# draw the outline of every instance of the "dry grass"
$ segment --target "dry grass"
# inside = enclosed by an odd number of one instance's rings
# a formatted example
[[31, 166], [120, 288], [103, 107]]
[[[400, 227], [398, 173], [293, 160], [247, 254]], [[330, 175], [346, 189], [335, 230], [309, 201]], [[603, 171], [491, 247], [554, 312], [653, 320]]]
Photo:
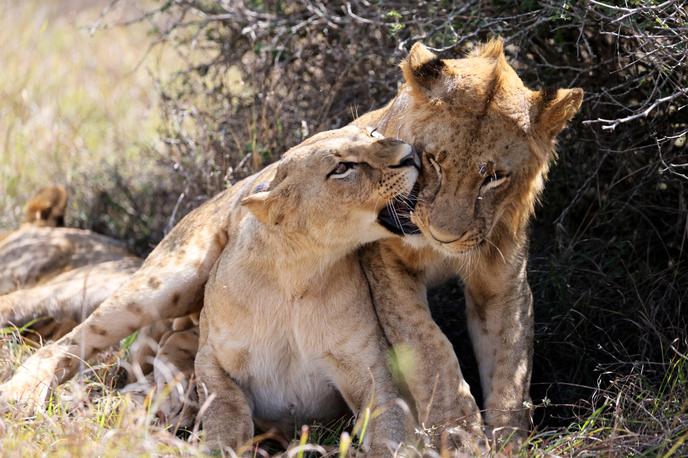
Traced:
[[[86, 368], [79, 378], [59, 387], [42, 412], [28, 418], [14, 411], [0, 417], [0, 448], [5, 456], [204, 456], [202, 430], [186, 431], [181, 439], [156, 421], [153, 406], [164, 396], [134, 397], [120, 394], [116, 389], [121, 375], [117, 361], [125, 352], [107, 352]], [[660, 456], [665, 458], [684, 456], [688, 449], [688, 361], [682, 355], [677, 355], [668, 365], [666, 375], [660, 386], [655, 386], [642, 374], [636, 373], [615, 379], [607, 388], [595, 388], [589, 400], [579, 407], [584, 414], [566, 427], [538, 429], [532, 433], [523, 449], [517, 452], [510, 449], [497, 449], [507, 456]], [[339, 437], [347, 422], [332, 425], [315, 427], [299, 437], [298, 431], [289, 447], [290, 456], [296, 456], [303, 449], [335, 456], [342, 452]], [[0, 338], [0, 379], [7, 377], [32, 350], [11, 333]]]
[[[89, 365], [78, 380], [70, 381], [58, 389], [42, 411], [33, 416], [26, 417], [18, 411], [12, 411], [0, 417], [0, 449], [3, 457], [66, 456], [204, 456], [197, 435], [189, 435], [192, 440], [186, 441], [178, 438], [157, 423], [152, 406], [160, 400], [155, 395], [147, 398], [119, 394], [115, 388], [119, 381], [118, 357], [123, 356], [123, 352], [108, 352]], [[31, 351], [30, 347], [21, 343], [14, 333], [0, 336], [0, 378], [5, 379]]]
[[[0, 0], [0, 106], [0, 229], [12, 229], [20, 222], [23, 203], [39, 188], [53, 182], [69, 186], [71, 197], [69, 215], [71, 225], [89, 226], [94, 203], [103, 193], [124, 184], [143, 184], [160, 170], [150, 146], [156, 142], [160, 119], [156, 95], [148, 69], [156, 69], [158, 55], [148, 56], [144, 61], [147, 39], [145, 27], [116, 28], [91, 35], [85, 27], [97, 19], [105, 1], [26, 1]], [[123, 456], [200, 455], [200, 450], [155, 425], [149, 409], [112, 389], [113, 378], [103, 378], [115, 359], [113, 354], [101, 361], [86, 383], [69, 383], [60, 392], [63, 396], [52, 400], [44, 412], [27, 419], [14, 412], [0, 417], [0, 454], [5, 457], [46, 456]], [[0, 336], [0, 377], [4, 380], [26, 355], [28, 347], [16, 344], [13, 338]]]

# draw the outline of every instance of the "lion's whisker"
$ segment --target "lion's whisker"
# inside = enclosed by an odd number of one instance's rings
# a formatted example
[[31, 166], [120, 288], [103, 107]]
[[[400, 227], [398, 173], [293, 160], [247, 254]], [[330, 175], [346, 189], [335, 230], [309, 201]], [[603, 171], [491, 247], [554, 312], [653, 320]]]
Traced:
[[496, 249], [505, 264], [507, 262], [505, 257], [502, 252], [500, 248], [486, 237], [483, 239], [489, 244]]
[[404, 230], [403, 225], [399, 216], [396, 210], [392, 204], [391, 202], [388, 204], [390, 212], [396, 223], [400, 229], [403, 235], [407, 235], [406, 234]]

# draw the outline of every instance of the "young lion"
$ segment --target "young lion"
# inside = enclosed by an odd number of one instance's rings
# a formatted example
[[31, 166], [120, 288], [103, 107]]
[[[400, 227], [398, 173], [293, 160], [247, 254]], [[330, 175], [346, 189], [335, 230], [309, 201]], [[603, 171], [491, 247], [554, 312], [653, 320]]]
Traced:
[[[205, 318], [197, 370], [211, 392], [218, 392], [206, 422], [211, 443], [236, 446], [252, 434], [248, 401], [240, 402], [226, 370], [239, 378], [253, 374], [257, 384], [248, 386], [252, 391], [256, 417], [283, 425], [306, 418], [329, 417], [339, 412], [341, 397], [354, 410], [382, 405], [396, 396], [385, 366], [384, 345], [364, 278], [353, 252], [357, 246], [391, 234], [375, 223], [378, 212], [397, 195], [409, 192], [418, 174], [416, 159], [410, 146], [396, 140], [372, 138], [372, 133], [353, 126], [336, 131], [319, 134], [288, 152], [283, 160], [220, 194], [186, 216], [148, 257], [140, 269], [87, 319], [59, 341], [45, 347], [29, 358], [9, 381], [0, 386], [1, 399], [36, 404], [44, 399], [51, 384], [74, 374], [77, 364], [76, 354], [86, 358], [137, 329], [158, 320], [191, 313], [202, 308], [204, 287], [213, 268], [206, 299], [208, 310], [219, 325], [225, 322], [233, 307], [237, 336], [220, 335]], [[398, 442], [404, 439], [404, 416], [397, 406], [388, 406], [370, 433], [372, 437], [371, 452], [383, 453], [385, 440]], [[239, 406], [241, 415], [232, 415], [243, 427], [222, 440], [222, 410]], [[244, 325], [255, 319], [263, 321], [267, 329], [256, 328], [256, 336], [268, 337], [275, 346], [246, 340]], [[269, 370], [286, 377], [283, 391], [269, 384]], [[272, 303], [279, 315], [265, 314]], [[250, 259], [236, 259], [237, 253], [245, 253]], [[229, 352], [217, 358], [216, 349]], [[265, 247], [274, 250], [272, 261]], [[337, 389], [329, 388], [328, 377]], [[268, 352], [261, 359], [261, 347]]]
[[404, 438], [406, 415], [392, 401], [397, 397], [386, 364], [386, 345], [375, 316], [368, 288], [355, 251], [360, 245], [391, 235], [375, 221], [380, 210], [397, 196], [410, 193], [418, 174], [419, 160], [410, 145], [389, 139], [377, 140], [351, 127], [336, 131], [322, 133], [288, 153], [278, 166], [260, 175], [234, 199], [228, 210], [232, 214], [228, 230], [231, 236], [208, 279], [200, 322], [200, 346], [195, 365], [201, 398], [216, 394], [203, 420], [209, 442], [215, 446], [236, 448], [253, 438], [253, 418], [262, 426], [275, 428], [288, 436], [300, 425], [314, 420], [327, 421], [342, 415], [347, 404], [354, 412], [384, 406], [370, 432], [373, 442], [368, 456], [390, 456], [384, 440], [399, 444]]
[[414, 372], [406, 379], [424, 425], [441, 427], [466, 422], [471, 429], [480, 428], [480, 414], [469, 388], [463, 379], [453, 347], [434, 322], [427, 304], [426, 287], [457, 273], [464, 282], [468, 325], [479, 367], [488, 432], [507, 437], [515, 430], [522, 434], [529, 429], [529, 390], [533, 345], [533, 303], [526, 272], [529, 222], [553, 158], [556, 136], [579, 109], [584, 95], [581, 89], [529, 91], [506, 60], [501, 40], [487, 43], [463, 59], [441, 59], [417, 42], [401, 66], [406, 83], [389, 104], [356, 120], [355, 124], [376, 126], [383, 134], [397, 136], [424, 151], [420, 193], [415, 211], [396, 214], [396, 221], [382, 214], [391, 228], [421, 235], [383, 241], [364, 249], [363, 261], [380, 321], [391, 344], [409, 346], [417, 357]]
[[[383, 134], [397, 136], [426, 150], [418, 202], [411, 225], [403, 213], [397, 222], [384, 215], [390, 229], [416, 232], [416, 224], [423, 235], [370, 244], [363, 252], [362, 263], [370, 282], [377, 313], [387, 338], [394, 345], [405, 344], [419, 356], [407, 381], [421, 421], [428, 426], [464, 423], [476, 431], [481, 428], [481, 415], [460, 370], [452, 345], [433, 320], [427, 304], [426, 286], [456, 273], [464, 280], [469, 328], [479, 364], [489, 430], [528, 429], [528, 394], [532, 360], [533, 316], [532, 297], [526, 275], [528, 223], [554, 153], [555, 138], [577, 111], [584, 95], [580, 89], [530, 91], [506, 61], [501, 40], [481, 47], [465, 59], [442, 60], [418, 42], [402, 65], [406, 83], [389, 104], [354, 121], [358, 125], [375, 125]], [[227, 195], [222, 195], [195, 211], [169, 235], [134, 279], [108, 302], [97, 319], [111, 326], [103, 336], [84, 326], [52, 347], [39, 351], [9, 383], [0, 386], [0, 399], [39, 399], [46, 391], [37, 389], [74, 372], [73, 359], [61, 353], [75, 351], [82, 336], [87, 358], [97, 349], [112, 344], [132, 330], [159, 317], [171, 317], [192, 312], [209, 271], [226, 241], [226, 219], [220, 209]], [[177, 270], [168, 266], [177, 262]]]

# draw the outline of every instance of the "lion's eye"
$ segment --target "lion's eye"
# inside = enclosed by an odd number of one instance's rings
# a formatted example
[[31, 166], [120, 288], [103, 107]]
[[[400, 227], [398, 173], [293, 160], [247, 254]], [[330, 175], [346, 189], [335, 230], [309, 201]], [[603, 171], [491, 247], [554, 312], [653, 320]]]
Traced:
[[496, 188], [502, 185], [508, 181], [509, 175], [504, 173], [498, 172], [494, 172], [485, 178], [481, 187], [483, 192], [491, 190]]
[[352, 162], [341, 162], [326, 176], [329, 178], [334, 178], [339, 179], [344, 178], [351, 174], [354, 170], [356, 163]]

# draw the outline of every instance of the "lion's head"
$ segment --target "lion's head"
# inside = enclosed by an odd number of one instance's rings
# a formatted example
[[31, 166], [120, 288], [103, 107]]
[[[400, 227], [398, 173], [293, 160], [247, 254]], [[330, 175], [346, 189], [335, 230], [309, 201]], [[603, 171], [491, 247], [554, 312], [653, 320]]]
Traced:
[[377, 214], [395, 198], [401, 198], [411, 192], [419, 173], [420, 161], [412, 146], [399, 140], [383, 137], [372, 129], [348, 126], [341, 129], [319, 133], [288, 151], [274, 169], [274, 175], [269, 183], [259, 183], [254, 186], [253, 193], [243, 199], [242, 203], [266, 226], [306, 236], [319, 244], [336, 245], [360, 244], [388, 236], [389, 232], [376, 222]]
[[28, 201], [25, 207], [25, 212], [24, 223], [42, 227], [59, 227], [64, 226], [64, 217], [67, 201], [67, 194], [65, 190], [62, 186], [52, 186], [41, 189], [32, 199]]
[[397, 134], [423, 151], [422, 190], [411, 219], [435, 248], [449, 254], [466, 252], [507, 232], [518, 233], [525, 227], [543, 183], [550, 163], [554, 157], [555, 137], [579, 109], [583, 96], [582, 89], [567, 89], [532, 91], [527, 89], [505, 58], [501, 41], [491, 41], [462, 59], [440, 59], [420, 43], [415, 44], [401, 66], [407, 83], [379, 121], [379, 129], [389, 134]]

